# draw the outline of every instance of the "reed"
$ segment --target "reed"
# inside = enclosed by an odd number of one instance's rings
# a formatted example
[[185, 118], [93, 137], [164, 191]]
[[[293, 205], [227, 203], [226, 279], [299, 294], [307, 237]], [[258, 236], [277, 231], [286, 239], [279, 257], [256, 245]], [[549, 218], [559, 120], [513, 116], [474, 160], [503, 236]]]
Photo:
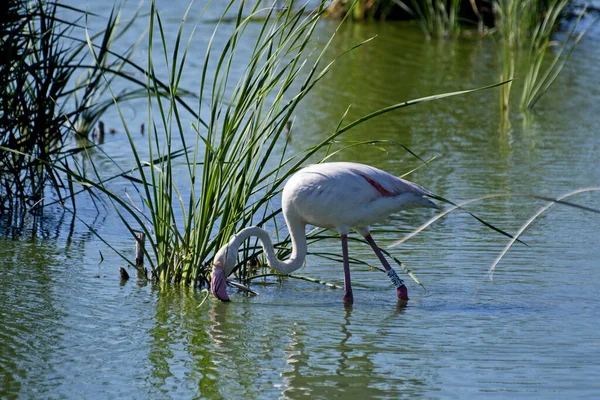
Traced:
[[[439, 200], [452, 206], [435, 216], [399, 240], [388, 246], [391, 248], [403, 243], [414, 237], [426, 229], [439, 220], [456, 211], [466, 212], [475, 218], [485, 226], [497, 231], [505, 236], [509, 236], [509, 240], [503, 249], [488, 269], [488, 277], [492, 280], [495, 269], [513, 245], [517, 242], [525, 244], [520, 238], [526, 230], [530, 228], [540, 216], [556, 205], [559, 205], [600, 215], [600, 210], [577, 203], [565, 200], [566, 199], [582, 193], [600, 192], [600, 187], [589, 187], [575, 190], [562, 195], [557, 198], [527, 193], [506, 193], [490, 194], [480, 197], [467, 200], [457, 204], [449, 200], [440, 197]], [[505, 198], [512, 198], [517, 197], [543, 201], [547, 203], [526, 221], [514, 235], [510, 235], [503, 231], [499, 231], [496, 227], [481, 219], [469, 211], [467, 206], [480, 202], [492, 199]]]
[[[58, 202], [74, 201], [67, 176], [53, 166], [59, 165], [64, 169], [69, 169], [69, 161], [76, 150], [71, 148], [70, 134], [76, 126], [81, 134], [86, 134], [111, 103], [98, 101], [106, 87], [106, 79], [114, 79], [105, 73], [110, 70], [119, 71], [123, 64], [122, 59], [109, 59], [110, 49], [117, 37], [128, 29], [129, 25], [119, 23], [119, 11], [114, 8], [103, 30], [87, 40], [77, 39], [83, 31], [80, 22], [88, 15], [86, 11], [62, 5], [57, 1], [36, 0], [29, 2], [18, 0], [6, 0], [3, 4], [3, 16], [0, 22], [2, 37], [0, 41], [0, 148], [0, 215], [8, 214], [18, 219], [26, 212], [41, 213], [50, 187]], [[88, 41], [92, 43], [97, 53], [96, 63], [90, 64], [87, 54]], [[80, 16], [76, 21], [65, 21], [58, 14], [63, 9]], [[123, 99], [133, 96], [132, 92], [120, 95]]]
[[[334, 0], [329, 7], [329, 14], [335, 16], [351, 14], [354, 19], [360, 20], [370, 17], [382, 19], [393, 9], [404, 11], [404, 17], [408, 16], [415, 20], [427, 38], [455, 38], [459, 36], [462, 25], [476, 23], [478, 31], [481, 35], [488, 35], [498, 41], [498, 56], [501, 81], [510, 81], [500, 89], [500, 108], [504, 127], [510, 125], [509, 106], [514, 79], [519, 78], [523, 84], [518, 87], [520, 91], [520, 109], [532, 109], [558, 77], [562, 69], [586, 30], [575, 31], [587, 9], [584, 5], [567, 33], [558, 39], [557, 31], [568, 7], [576, 2], [569, 0], [491, 0], [493, 12], [471, 0], [376, 0], [372, 1], [360, 0]], [[470, 11], [478, 21], [467, 20]], [[484, 29], [484, 19], [489, 26]]]
[[499, 47], [501, 70], [500, 80], [511, 80], [508, 84], [503, 86], [500, 90], [500, 105], [501, 115], [505, 116], [505, 120], [508, 120], [509, 103], [511, 90], [515, 72], [515, 57], [519, 36], [518, 10], [519, 2], [510, 0], [502, 0], [495, 3], [496, 7], [496, 16], [497, 27], [499, 31], [501, 43]]
[[403, 1], [399, 0], [395, 3], [403, 8], [406, 12], [414, 18], [427, 38], [436, 37], [457, 37], [460, 31], [459, 13], [462, 0], [426, 0], [422, 1], [416, 0], [410, 0], [410, 6]]
[[[572, 52], [587, 29], [574, 33], [586, 11], [584, 6], [562, 39], [556, 39], [555, 35], [566, 9], [572, 3], [568, 0], [550, 0], [542, 2], [537, 0], [518, 1], [514, 0], [497, 0], [495, 4], [496, 14], [496, 24], [500, 40], [501, 79], [511, 79], [516, 76], [522, 77], [523, 81], [520, 103], [521, 110], [531, 109], [547, 91], [557, 78]], [[511, 86], [507, 84], [501, 92], [501, 110], [508, 110]], [[552, 47], [558, 48], [556, 52], [551, 52]]]
[[[561, 41], [552, 41], [552, 36], [560, 21], [560, 17], [569, 2], [565, 0], [551, 2], [541, 21], [533, 30], [525, 49], [525, 58], [528, 68], [525, 73], [523, 90], [521, 98], [521, 109], [531, 109], [546, 92], [557, 78], [579, 41], [586, 32], [587, 28], [575, 33], [576, 29], [585, 13], [587, 7], [583, 7], [570, 29]], [[549, 54], [551, 47], [558, 47], [554, 55]]]

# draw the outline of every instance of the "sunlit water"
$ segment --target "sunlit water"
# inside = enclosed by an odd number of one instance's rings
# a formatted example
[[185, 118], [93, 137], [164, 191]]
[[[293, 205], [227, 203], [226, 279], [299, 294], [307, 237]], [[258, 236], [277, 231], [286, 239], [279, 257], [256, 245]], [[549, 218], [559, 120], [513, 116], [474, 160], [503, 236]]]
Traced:
[[[354, 267], [355, 305], [347, 309], [341, 302], [341, 291], [299, 280], [253, 285], [260, 295], [252, 298], [233, 293], [231, 304], [222, 304], [210, 299], [199, 308], [205, 294], [187, 289], [158, 288], [132, 280], [119, 285], [118, 269], [123, 263], [81, 223], [57, 212], [39, 222], [35, 241], [30, 234], [8, 234], [0, 244], [0, 396], [4, 398], [447, 398], [596, 398], [600, 393], [600, 334], [597, 267], [600, 253], [599, 216], [556, 205], [522, 236], [529, 247], [516, 244], [499, 264], [491, 281], [486, 272], [507, 241], [464, 214], [452, 213], [415, 238], [390, 250], [416, 273], [428, 291], [407, 279], [411, 300], [405, 308], [397, 304], [392, 287], [383, 273]], [[494, 193], [534, 193], [556, 197], [576, 189], [600, 185], [600, 113], [600, 51], [595, 44], [600, 35], [597, 28], [581, 42], [560, 78], [531, 114], [523, 115], [513, 106], [509, 129], [502, 127], [497, 91], [488, 91], [415, 106], [389, 114], [346, 134], [345, 140], [386, 139], [402, 143], [424, 158], [437, 157], [428, 167], [420, 169], [409, 177], [440, 195], [459, 201]], [[496, 45], [489, 40], [426, 41], [413, 26], [389, 22], [358, 24], [342, 29], [331, 50], [331, 56], [376, 34], [377, 39], [341, 60], [297, 114], [291, 144], [298, 151], [321, 140], [335, 127], [348, 104], [353, 104], [348, 120], [389, 104], [424, 96], [497, 82]], [[501, 228], [514, 232], [544, 204], [530, 199], [502, 198], [476, 203], [471, 209]], [[400, 175], [420, 164], [400, 148], [388, 146], [388, 152], [366, 147], [345, 151], [340, 159], [366, 162]], [[78, 212], [118, 249], [132, 251], [134, 244], [115, 216], [82, 198]], [[404, 235], [387, 232], [417, 227], [435, 214], [431, 210], [398, 214], [376, 227], [387, 231], [373, 234], [383, 248]], [[342, 284], [341, 264], [310, 257], [300, 274]], [[118, 117], [113, 110], [104, 122], [118, 130], [103, 147], [118, 162], [131, 162]], [[169, 32], [175, 32], [187, 2], [171, 1], [168, 7], [159, 1]], [[203, 54], [199, 49], [190, 58], [184, 85], [192, 90], [200, 83], [194, 71], [201, 65]], [[132, 124], [145, 122], [144, 101], [126, 110]], [[575, 202], [600, 209], [600, 193], [570, 197]], [[366, 246], [351, 244], [352, 255], [372, 263], [377, 261]], [[325, 38], [336, 25], [324, 21], [316, 35]], [[198, 49], [213, 27], [200, 25]], [[339, 253], [339, 242], [331, 239], [321, 249]], [[114, 169], [100, 154], [98, 164]]]

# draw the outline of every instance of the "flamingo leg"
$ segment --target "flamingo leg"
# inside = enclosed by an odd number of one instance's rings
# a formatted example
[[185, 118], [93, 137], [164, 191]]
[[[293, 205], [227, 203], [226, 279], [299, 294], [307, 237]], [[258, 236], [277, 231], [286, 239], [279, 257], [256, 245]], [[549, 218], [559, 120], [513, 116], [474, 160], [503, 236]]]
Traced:
[[389, 277], [395, 285], [397, 289], [397, 295], [400, 300], [409, 300], [406, 287], [390, 265], [370, 234], [368, 232], [364, 237], [370, 245], [376, 255], [387, 272]]
[[344, 293], [343, 302], [347, 304], [353, 303], [353, 295], [351, 285], [350, 271], [349, 266], [348, 243], [346, 234], [341, 234], [342, 248], [343, 261], [344, 271]]

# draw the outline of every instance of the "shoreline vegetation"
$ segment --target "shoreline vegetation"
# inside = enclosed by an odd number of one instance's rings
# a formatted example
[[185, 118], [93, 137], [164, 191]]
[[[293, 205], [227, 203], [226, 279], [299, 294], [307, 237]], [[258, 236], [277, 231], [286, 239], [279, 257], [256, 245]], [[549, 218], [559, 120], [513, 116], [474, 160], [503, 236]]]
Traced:
[[[58, 2], [7, 0], [7, 17], [0, 21], [7, 35], [1, 42], [2, 57], [2, 102], [0, 156], [0, 215], [19, 221], [26, 212], [40, 215], [47, 204], [56, 202], [95, 232], [77, 213], [76, 197], [83, 192], [93, 200], [108, 199], [135, 243], [145, 240], [133, 261], [131, 254], [121, 253], [106, 240], [99, 238], [138, 271], [138, 277], [164, 283], [180, 283], [205, 288], [209, 279], [211, 257], [237, 230], [250, 225], [262, 225], [274, 232], [278, 258], [285, 258], [290, 250], [290, 239], [279, 232], [278, 220], [281, 210], [273, 204], [288, 177], [316, 156], [323, 162], [345, 149], [337, 141], [343, 133], [373, 118], [419, 103], [501, 86], [501, 109], [507, 114], [515, 65], [525, 57], [530, 62], [520, 108], [531, 109], [555, 80], [584, 31], [574, 31], [586, 11], [583, 7], [557, 53], [550, 55], [551, 39], [570, 1], [496, 1], [493, 28], [488, 26], [483, 6], [473, 8], [477, 30], [483, 26], [499, 40], [501, 73], [487, 87], [436, 95], [394, 104], [350, 122], [342, 115], [335, 130], [317, 145], [296, 153], [290, 151], [288, 140], [297, 107], [340, 58], [369, 41], [362, 42], [331, 60], [324, 60], [325, 51], [337, 33], [326, 39], [324, 47], [317, 51], [312, 36], [320, 18], [338, 16], [340, 26], [348, 19], [363, 19], [384, 1], [357, 1], [349, 8], [350, 2], [338, 1], [328, 8], [324, 0], [315, 11], [291, 2], [257, 2], [253, 7], [234, 0], [228, 2], [220, 20], [235, 15], [232, 28], [217, 23], [206, 50], [198, 89], [180, 87], [193, 32], [187, 39], [183, 34], [188, 8], [173, 42], [166, 37], [159, 7], [152, 0], [148, 14], [139, 13], [123, 23], [118, 9], [112, 11], [103, 30], [92, 34], [85, 29], [87, 12], [67, 7], [81, 18], [73, 22], [57, 18]], [[87, 138], [108, 107], [117, 107], [132, 154], [133, 168], [113, 177], [103, 177], [92, 162], [86, 171], [74, 158], [102, 146], [72, 141], [73, 136]], [[460, 31], [462, 2], [404, 2], [428, 37], [455, 38]], [[147, 98], [147, 144], [140, 144], [121, 109], [127, 100]], [[115, 54], [110, 47], [130, 26], [134, 18], [148, 18], [148, 35], [123, 54]], [[255, 240], [242, 248], [237, 275], [244, 283], [267, 271], [258, 271], [254, 262], [262, 250]], [[230, 73], [242, 39], [253, 50], [242, 76], [233, 78]], [[144, 68], [130, 60], [131, 53], [144, 41], [148, 49]], [[113, 192], [109, 182], [119, 179], [133, 185], [132, 195]], [[125, 79], [132, 87], [126, 93], [114, 94], [111, 85], [116, 79]], [[309, 244], [331, 237], [324, 229], [308, 232]], [[373, 145], [384, 147], [398, 145], [373, 139], [348, 146]], [[168, 76], [161, 76], [154, 67], [158, 57], [168, 66]], [[227, 35], [224, 47], [215, 46], [215, 35]], [[259, 24], [258, 33], [249, 38], [248, 25]], [[174, 176], [184, 177], [185, 185], [177, 187]], [[321, 258], [339, 258], [338, 254], [318, 253]], [[192, 138], [185, 122], [194, 120]], [[335, 14], [335, 6], [343, 6], [345, 12]], [[134, 78], [132, 71], [145, 78]]]
[[[414, 20], [427, 38], [457, 39], [462, 35], [475, 33], [482, 37], [489, 37], [497, 41], [498, 55], [500, 62], [500, 81], [512, 81], [502, 87], [500, 93], [500, 106], [506, 128], [511, 129], [508, 117], [512, 83], [517, 75], [523, 79], [519, 108], [524, 111], [532, 109], [557, 78], [565, 64], [588, 28], [599, 20], [600, 10], [581, 2], [570, 0], [333, 0], [324, 15], [331, 18], [348, 17], [356, 22], [372, 19]], [[557, 37], [557, 33], [562, 27], [564, 34]], [[585, 16], [589, 17], [584, 24], [579, 24]], [[567, 19], [568, 24], [561, 25]]]

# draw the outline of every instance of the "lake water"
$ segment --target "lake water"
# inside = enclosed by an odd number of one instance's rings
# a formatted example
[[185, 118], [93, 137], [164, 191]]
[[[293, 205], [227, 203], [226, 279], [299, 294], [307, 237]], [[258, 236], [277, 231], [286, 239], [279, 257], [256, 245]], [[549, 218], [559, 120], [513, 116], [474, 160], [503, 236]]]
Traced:
[[[486, 272], [507, 241], [465, 214], [452, 213], [421, 234], [390, 250], [416, 273], [428, 291], [407, 280], [411, 299], [406, 306], [397, 304], [392, 286], [382, 273], [353, 266], [355, 304], [345, 308], [341, 291], [299, 280], [253, 286], [261, 295], [250, 298], [233, 292], [231, 304], [210, 299], [199, 307], [205, 295], [187, 288], [161, 288], [134, 280], [119, 284], [119, 267], [124, 264], [80, 222], [58, 211], [49, 212], [37, 223], [20, 232], [4, 227], [6, 234], [0, 240], [0, 398], [424, 398], [430, 399], [505, 398], [552, 398], [587, 399], [600, 397], [600, 303], [598, 299], [600, 246], [600, 216], [558, 205], [542, 216], [522, 237], [529, 246], [515, 245], [500, 263], [491, 281]], [[583, 39], [557, 81], [532, 113], [522, 114], [517, 108], [520, 81], [515, 82], [509, 128], [500, 115], [498, 89], [427, 103], [390, 113], [347, 133], [345, 140], [385, 139], [400, 142], [425, 159], [437, 157], [429, 166], [418, 170], [408, 178], [445, 197], [460, 201], [495, 193], [531, 193], [556, 197], [580, 188], [600, 186], [600, 60], [600, 29], [594, 27]], [[499, 80], [496, 43], [490, 39], [426, 40], [414, 26], [404, 23], [370, 23], [349, 25], [340, 31], [329, 56], [377, 34], [373, 42], [342, 59], [295, 116], [292, 145], [298, 151], [321, 140], [334, 128], [349, 103], [353, 106], [348, 120], [393, 103], [429, 95], [490, 84]], [[514, 232], [545, 203], [525, 198], [496, 198], [473, 204], [471, 210], [509, 232]], [[399, 148], [378, 149], [361, 147], [344, 152], [340, 159], [371, 164], [398, 175], [417, 167], [420, 162]], [[119, 249], [133, 252], [134, 243], [115, 215], [82, 197], [79, 208], [80, 215]], [[396, 214], [375, 228], [374, 236], [384, 248], [436, 214], [429, 209]], [[132, 165], [125, 137], [114, 109], [103, 120], [118, 133], [108, 136], [103, 149], [125, 167]], [[341, 264], [311, 257], [300, 274], [338, 284], [344, 282]], [[169, 33], [176, 32], [187, 1], [157, 1]], [[192, 51], [182, 87], [197, 89], [203, 51]], [[144, 101], [125, 107], [130, 121], [141, 124], [147, 118]], [[600, 209], [600, 192], [593, 192], [570, 197], [573, 202]], [[367, 246], [352, 243], [351, 255], [374, 264], [378, 261]], [[323, 21], [314, 36], [324, 39], [335, 29], [335, 22]], [[199, 50], [215, 25], [201, 23], [197, 34]], [[320, 244], [322, 251], [341, 252], [338, 239]], [[110, 163], [96, 153], [96, 162], [110, 170]], [[139, 17], [137, 35], [147, 24], [147, 17]], [[91, 10], [107, 16], [108, 10], [90, 4]]]

